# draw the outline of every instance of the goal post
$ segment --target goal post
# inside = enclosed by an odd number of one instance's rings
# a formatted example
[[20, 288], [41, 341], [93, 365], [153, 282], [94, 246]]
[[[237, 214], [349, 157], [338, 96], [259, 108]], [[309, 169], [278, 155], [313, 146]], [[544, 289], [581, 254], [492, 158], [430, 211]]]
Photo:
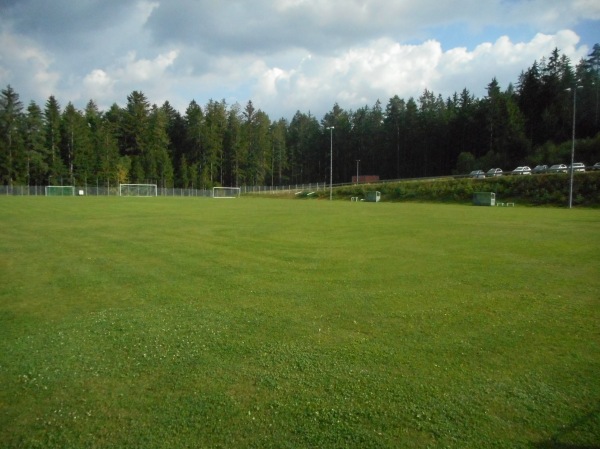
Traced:
[[241, 187], [213, 187], [213, 198], [239, 198], [241, 191]]
[[157, 196], [157, 184], [119, 184], [119, 196], [127, 196], [144, 197], [148, 197]]
[[75, 186], [45, 186], [45, 196], [75, 196]]

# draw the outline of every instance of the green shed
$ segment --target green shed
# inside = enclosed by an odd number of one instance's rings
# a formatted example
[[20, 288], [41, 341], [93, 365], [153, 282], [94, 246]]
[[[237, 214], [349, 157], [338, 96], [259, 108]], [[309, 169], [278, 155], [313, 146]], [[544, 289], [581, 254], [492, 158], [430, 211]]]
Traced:
[[473, 205], [480, 206], [495, 206], [495, 192], [474, 192], [473, 195]]
[[371, 191], [366, 193], [366, 201], [369, 202], [379, 202], [381, 197], [381, 193], [378, 191]]

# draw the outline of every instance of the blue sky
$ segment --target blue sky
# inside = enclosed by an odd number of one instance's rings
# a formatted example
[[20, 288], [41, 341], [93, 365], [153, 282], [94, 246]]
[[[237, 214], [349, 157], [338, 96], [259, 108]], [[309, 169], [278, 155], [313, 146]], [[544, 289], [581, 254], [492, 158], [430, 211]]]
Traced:
[[593, 45], [600, 41], [600, 3], [596, 0], [429, 0], [259, 0], [57, 0], [1, 0], [0, 5], [0, 86], [12, 85], [26, 105], [32, 100], [41, 105], [53, 94], [63, 107], [69, 102], [82, 109], [91, 98], [104, 110], [114, 103], [123, 106], [132, 90], [142, 91], [152, 104], [167, 101], [183, 113], [192, 99], [202, 105], [212, 99], [245, 105], [249, 99], [274, 120], [280, 117], [291, 118], [297, 109], [321, 117], [337, 103], [346, 110], [382, 102], [384, 106], [393, 95], [418, 98], [425, 88], [445, 97], [466, 88], [478, 97], [484, 96], [487, 84], [496, 76], [502, 88], [516, 82], [520, 72], [557, 48], [575, 63], [589, 54]]

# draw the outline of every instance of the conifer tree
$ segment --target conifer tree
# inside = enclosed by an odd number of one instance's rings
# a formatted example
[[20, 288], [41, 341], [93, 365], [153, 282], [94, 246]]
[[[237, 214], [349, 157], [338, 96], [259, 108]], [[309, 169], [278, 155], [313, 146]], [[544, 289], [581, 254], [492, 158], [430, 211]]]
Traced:
[[47, 180], [48, 172], [49, 168], [48, 164], [47, 149], [45, 145], [45, 141], [43, 115], [41, 108], [32, 100], [27, 109], [25, 121], [24, 137], [25, 150], [27, 165], [27, 185], [44, 185]]
[[22, 114], [23, 105], [19, 98], [19, 96], [9, 84], [6, 89], [3, 89], [0, 93], [0, 168], [3, 182], [11, 187], [19, 177], [18, 163], [23, 149], [21, 144], [19, 130]]
[[49, 170], [48, 182], [52, 185], [63, 185], [66, 175], [65, 166], [60, 152], [61, 146], [61, 134], [60, 130], [61, 120], [61, 116], [60, 105], [54, 96], [50, 96], [46, 102], [44, 111], [45, 121], [46, 144], [47, 150]]

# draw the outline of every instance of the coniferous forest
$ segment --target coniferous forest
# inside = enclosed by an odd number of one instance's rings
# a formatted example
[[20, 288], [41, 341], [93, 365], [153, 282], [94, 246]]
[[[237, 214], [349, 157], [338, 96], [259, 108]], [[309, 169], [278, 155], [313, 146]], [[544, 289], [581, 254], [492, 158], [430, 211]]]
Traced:
[[382, 180], [468, 173], [472, 170], [500, 167], [508, 171], [519, 165], [570, 163], [575, 104], [576, 160], [590, 166], [600, 160], [600, 45], [596, 44], [588, 57], [574, 64], [556, 48], [547, 58], [536, 61], [519, 75], [516, 85], [500, 86], [495, 78], [489, 82], [485, 98], [475, 98], [467, 88], [446, 98], [426, 89], [418, 98], [391, 97], [385, 105], [379, 101], [354, 110], [346, 110], [336, 103], [321, 119], [299, 110], [291, 119], [272, 119], [250, 101], [244, 106], [211, 100], [203, 106], [192, 100], [182, 114], [166, 102], [158, 107], [139, 91], [133, 91], [122, 108], [116, 104], [102, 112], [92, 98], [83, 111], [69, 103], [63, 106], [53, 95], [42, 105], [24, 102], [10, 84], [0, 92], [0, 183], [4, 185], [113, 185], [124, 182], [155, 183], [162, 187], [198, 188], [205, 189], [214, 186], [279, 185], [329, 181], [330, 147], [333, 138], [333, 183], [350, 182], [360, 160], [360, 175], [378, 175]]

